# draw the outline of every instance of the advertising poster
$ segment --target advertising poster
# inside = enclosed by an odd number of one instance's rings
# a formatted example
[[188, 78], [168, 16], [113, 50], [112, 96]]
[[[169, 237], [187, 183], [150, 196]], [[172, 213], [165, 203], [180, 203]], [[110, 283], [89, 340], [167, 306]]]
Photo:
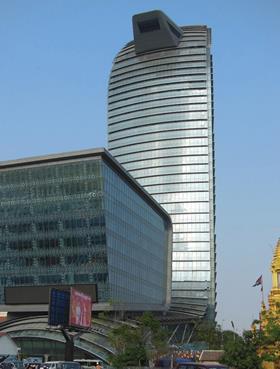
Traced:
[[72, 326], [76, 326], [84, 328], [89, 328], [91, 325], [91, 318], [92, 302], [91, 297], [81, 292], [76, 290], [73, 288], [71, 288], [70, 299], [70, 306], [69, 325]]
[[68, 326], [69, 318], [70, 295], [70, 292], [68, 291], [52, 288], [50, 292], [49, 310], [48, 319], [48, 325], [53, 326], [55, 326], [62, 325], [63, 327]]

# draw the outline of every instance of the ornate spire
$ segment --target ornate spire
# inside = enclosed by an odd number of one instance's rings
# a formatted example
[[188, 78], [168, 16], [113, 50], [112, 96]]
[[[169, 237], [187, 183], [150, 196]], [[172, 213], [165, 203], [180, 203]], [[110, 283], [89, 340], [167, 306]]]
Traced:
[[280, 302], [280, 240], [279, 238], [275, 248], [273, 259], [271, 264], [272, 280], [272, 288], [269, 295], [269, 299], [268, 297], [269, 303], [270, 311], [276, 311], [276, 307]]
[[280, 238], [278, 238], [278, 241], [275, 248], [274, 255], [272, 262], [272, 266], [278, 261], [276, 260], [280, 258]]
[[276, 245], [274, 254], [272, 262], [271, 267], [272, 272], [276, 270], [277, 269], [279, 269], [280, 271], [280, 239], [278, 239], [277, 245]]

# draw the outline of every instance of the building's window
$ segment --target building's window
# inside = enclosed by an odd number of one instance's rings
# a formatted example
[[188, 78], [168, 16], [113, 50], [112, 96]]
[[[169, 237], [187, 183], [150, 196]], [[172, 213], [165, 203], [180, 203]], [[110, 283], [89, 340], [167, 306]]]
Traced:
[[61, 275], [41, 275], [43, 276], [39, 276], [39, 283], [61, 283]]
[[94, 245], [100, 245], [105, 244], [106, 240], [105, 234], [96, 234], [91, 237], [91, 244]]
[[155, 31], [160, 29], [160, 25], [158, 19], [156, 18], [145, 21], [139, 22], [138, 21], [138, 26], [141, 33], [143, 33]]
[[64, 245], [67, 247], [83, 247], [87, 246], [88, 240], [87, 242], [87, 237], [78, 237], [72, 236], [74, 237], [66, 238], [64, 240]]
[[74, 278], [75, 283], [88, 282], [89, 282], [89, 275], [87, 274], [76, 274], [75, 273]]
[[39, 248], [46, 249], [52, 248], [56, 248], [59, 247], [59, 240], [57, 239], [41, 239], [43, 240], [39, 240], [38, 243]]
[[65, 262], [66, 260], [66, 264], [83, 265], [88, 263], [89, 262], [88, 255], [82, 254], [72, 254], [74, 255], [67, 256]]
[[21, 223], [17, 224], [13, 224], [8, 226], [8, 232], [11, 233], [23, 233], [30, 232], [31, 230], [31, 224], [29, 223]]
[[37, 230], [39, 231], [46, 232], [50, 231], [54, 231], [58, 230], [58, 222], [54, 221], [46, 221], [44, 222], [40, 222], [36, 224]]
[[29, 284], [33, 284], [34, 282], [34, 277], [32, 276], [20, 276], [18, 277], [11, 277], [11, 283], [15, 285]]
[[24, 267], [28, 266], [32, 266], [33, 264], [33, 258], [31, 257], [26, 257], [22, 258], [18, 258], [0, 259], [0, 265], [3, 265], [3, 261], [4, 259], [6, 263], [7, 262], [11, 265], [16, 266], [20, 266], [20, 267], [24, 266]]
[[90, 225], [90, 227], [101, 225], [104, 225], [105, 224], [105, 220], [104, 215], [96, 215], [95, 217], [90, 219], [89, 221]]
[[69, 229], [83, 228], [87, 227], [86, 220], [84, 219], [68, 219], [63, 222], [64, 228]]
[[23, 240], [25, 241], [19, 240], [21, 241], [13, 241], [9, 242], [9, 248], [12, 250], [23, 250], [32, 249], [32, 241], [28, 240]]
[[51, 266], [58, 265], [60, 263], [60, 259], [59, 257], [51, 256], [46, 256], [44, 257], [40, 257], [38, 261], [39, 265], [42, 266]]

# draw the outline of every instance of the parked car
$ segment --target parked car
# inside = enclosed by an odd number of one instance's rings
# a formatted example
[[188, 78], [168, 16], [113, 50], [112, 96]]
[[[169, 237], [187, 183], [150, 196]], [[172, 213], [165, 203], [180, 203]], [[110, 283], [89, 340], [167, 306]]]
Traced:
[[82, 369], [96, 369], [97, 365], [101, 365], [99, 366], [104, 367], [104, 365], [102, 361], [97, 359], [74, 359], [74, 362], [78, 362], [81, 365]]
[[72, 361], [50, 361], [43, 363], [40, 368], [43, 369], [81, 369], [81, 367], [80, 363]]
[[14, 363], [12, 362], [4, 362], [6, 361], [0, 363], [0, 369], [16, 369], [16, 367]]
[[212, 363], [201, 363], [195, 362], [197, 363], [188, 363], [180, 364], [175, 368], [178, 369], [229, 369], [228, 367], [222, 364]]

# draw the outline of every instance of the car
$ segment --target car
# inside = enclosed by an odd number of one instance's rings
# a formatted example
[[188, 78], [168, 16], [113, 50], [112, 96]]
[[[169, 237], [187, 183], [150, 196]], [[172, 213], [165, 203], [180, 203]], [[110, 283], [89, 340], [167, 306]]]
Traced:
[[46, 362], [41, 364], [40, 369], [81, 369], [81, 365], [77, 362], [71, 361], [48, 361]]
[[93, 359], [74, 359], [74, 362], [78, 362], [81, 365], [82, 369], [96, 369], [97, 365], [101, 365], [99, 366], [104, 367], [104, 365], [102, 361], [101, 360]]
[[0, 363], [0, 369], [16, 369], [16, 367], [14, 363], [12, 362], [4, 362], [6, 361]]
[[228, 367], [222, 364], [214, 363], [200, 363], [197, 362], [193, 363], [188, 363], [180, 364], [175, 368], [178, 369], [229, 369]]

